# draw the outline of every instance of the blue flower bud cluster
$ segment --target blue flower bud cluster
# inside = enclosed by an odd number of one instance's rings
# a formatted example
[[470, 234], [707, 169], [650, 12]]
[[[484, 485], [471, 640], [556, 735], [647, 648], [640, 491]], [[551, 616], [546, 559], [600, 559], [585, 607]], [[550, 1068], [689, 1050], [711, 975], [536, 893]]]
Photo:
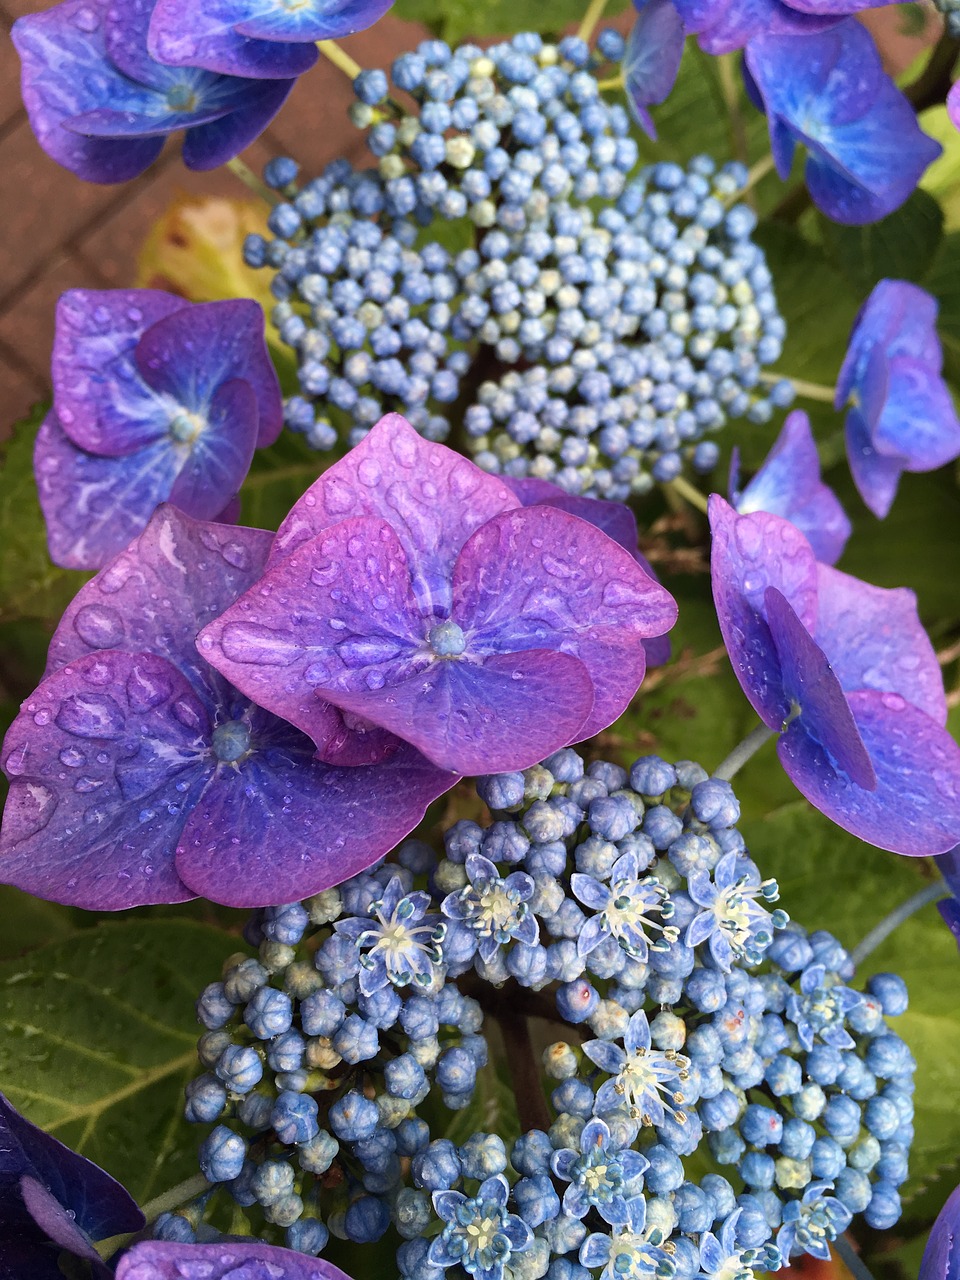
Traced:
[[[912, 1134], [913, 1057], [886, 1021], [907, 1008], [906, 987], [895, 975], [875, 975], [863, 994], [850, 988], [854, 965], [840, 944], [824, 931], [808, 934], [776, 906], [777, 883], [762, 878], [737, 828], [739, 805], [731, 786], [692, 763], [642, 757], [629, 770], [564, 749], [534, 768], [478, 781], [490, 820], [459, 819], [445, 832], [443, 857], [418, 840], [408, 840], [390, 861], [308, 901], [257, 912], [247, 931], [259, 954], [234, 957], [198, 1001], [204, 1071], [187, 1089], [187, 1118], [213, 1126], [200, 1149], [203, 1173], [238, 1202], [256, 1234], [313, 1254], [323, 1251], [330, 1233], [362, 1245], [392, 1233], [403, 1280], [641, 1280], [758, 1274], [806, 1252], [820, 1258], [857, 1213], [878, 1230], [896, 1223]], [[520, 1123], [491, 1134], [484, 1113], [497, 1065], [489, 1063], [483, 1016], [504, 1022], [536, 1015], [562, 1031], [541, 1057], [539, 1089], [531, 1107], [529, 1072], [515, 1081]], [[165, 1232], [210, 1230], [189, 1211], [163, 1223]], [[448, 1112], [466, 1109], [454, 1142]]]
[[[357, 77], [355, 119], [365, 127], [379, 167], [357, 173], [341, 160], [300, 189], [293, 161], [272, 160], [264, 176], [285, 198], [269, 216], [273, 240], [249, 237], [245, 260], [274, 270], [275, 324], [297, 353], [302, 393], [287, 400], [286, 421], [317, 448], [331, 448], [342, 431], [355, 444], [384, 411], [401, 411], [429, 439], [444, 439], [450, 428], [450, 404], [460, 402], [468, 444], [479, 466], [494, 472], [552, 480], [571, 492], [623, 500], [679, 475], [686, 463], [703, 473], [715, 466], [719, 451], [711, 436], [733, 417], [764, 423], [793, 397], [790, 383], [764, 384], [761, 369], [779, 358], [785, 331], [762, 250], [751, 240], [756, 216], [735, 198], [747, 179], [744, 167], [699, 157], [688, 168], [658, 163], [631, 179], [638, 158], [624, 109], [599, 95], [596, 58], [575, 38], [551, 46], [532, 34], [485, 51], [428, 41], [393, 64], [393, 83], [418, 102], [417, 116], [394, 105], [385, 73], [370, 70]], [[460, 251], [436, 228], [437, 220], [454, 220]], [[614, 49], [613, 33], [602, 33], [601, 48]]]

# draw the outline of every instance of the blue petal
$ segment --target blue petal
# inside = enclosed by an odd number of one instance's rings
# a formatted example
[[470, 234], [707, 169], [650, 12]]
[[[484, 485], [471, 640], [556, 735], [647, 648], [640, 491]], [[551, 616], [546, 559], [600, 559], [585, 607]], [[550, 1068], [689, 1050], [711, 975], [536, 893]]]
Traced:
[[257, 40], [238, 34], [235, 30], [236, 24], [249, 14], [251, 6], [244, 0], [157, 0], [150, 22], [148, 45], [151, 55], [159, 61], [179, 66], [203, 67], [211, 71], [240, 77], [285, 79], [295, 77], [310, 69], [317, 60], [317, 50], [309, 43], [291, 43], [281, 40]]
[[246, 82], [250, 87], [230, 113], [211, 123], [188, 129], [183, 145], [183, 160], [187, 167], [199, 171], [207, 171], [218, 167], [236, 156], [258, 137], [268, 125], [283, 105], [295, 82], [291, 80], [266, 80], [259, 82]]
[[947, 386], [938, 373], [920, 360], [900, 356], [890, 360], [887, 371], [886, 392], [879, 416], [873, 417], [865, 401], [863, 407], [864, 419], [870, 424], [873, 446], [884, 455], [905, 459], [905, 470], [921, 472], [933, 470], [960, 456], [960, 424]]
[[583, 1043], [582, 1048], [587, 1057], [603, 1070], [613, 1075], [618, 1074], [627, 1059], [623, 1048], [614, 1042], [602, 1040], [594, 1040]]
[[879, 518], [884, 518], [890, 510], [898, 489], [900, 477], [905, 467], [905, 459], [890, 456], [879, 453], [872, 442], [867, 424], [858, 408], [852, 408], [848, 411], [845, 423], [845, 438], [847, 455], [853, 480], [867, 507]]
[[255, 451], [258, 422], [256, 396], [247, 381], [236, 379], [222, 385], [213, 397], [206, 425], [201, 431], [174, 483], [169, 496], [172, 503], [197, 519], [214, 519], [230, 497], [237, 493], [248, 471]]
[[678, 73], [685, 42], [684, 23], [671, 0], [648, 0], [639, 13], [628, 38], [622, 71], [629, 103], [639, 124], [650, 137], [656, 138], [656, 131], [647, 107], [664, 102], [671, 92]]
[[371, 26], [392, 6], [394, 0], [312, 0], [306, 5], [292, 10], [288, 5], [272, 0], [249, 0], [244, 6], [248, 13], [237, 22], [237, 29], [241, 34], [266, 40], [292, 40], [313, 41], [337, 38], [355, 33]]

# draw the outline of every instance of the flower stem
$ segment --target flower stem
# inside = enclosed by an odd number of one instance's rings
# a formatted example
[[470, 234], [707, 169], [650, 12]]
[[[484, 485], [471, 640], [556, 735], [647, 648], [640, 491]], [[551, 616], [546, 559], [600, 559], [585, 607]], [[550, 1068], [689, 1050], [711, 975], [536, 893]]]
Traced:
[[857, 1252], [852, 1246], [849, 1239], [843, 1234], [839, 1234], [833, 1242], [837, 1253], [844, 1264], [856, 1280], [874, 1280], [872, 1273], [862, 1260]]
[[765, 177], [775, 169], [775, 163], [772, 153], [767, 153], [749, 169], [744, 187], [726, 199], [725, 203], [728, 207], [743, 200], [749, 196], [755, 186]]
[[664, 486], [669, 490], [671, 490], [692, 506], [704, 513], [708, 513], [708, 504], [706, 496], [683, 477], [678, 477]]
[[497, 1017], [505, 1045], [507, 1060], [516, 1099], [521, 1132], [526, 1132], [532, 1129], [548, 1130], [551, 1124], [544, 1093], [540, 1070], [530, 1037], [529, 1024], [525, 1015], [504, 1009]]
[[851, 958], [857, 967], [874, 951], [906, 920], [927, 905], [948, 894], [948, 889], [940, 878], [935, 882], [927, 885], [898, 906], [874, 927], [851, 952]]
[[[746, 164], [748, 160], [748, 148], [746, 132], [743, 119], [738, 81], [737, 59], [736, 55], [724, 54], [717, 59], [720, 86], [729, 120], [734, 155], [740, 162]], [[739, 195], [747, 194], [742, 191]]]
[[577, 33], [580, 40], [589, 41], [606, 8], [607, 0], [591, 0]]
[[760, 381], [768, 385], [772, 385], [785, 380], [791, 383], [797, 395], [803, 398], [831, 404], [835, 403], [836, 388], [799, 379], [791, 378], [786, 375], [770, 372], [761, 372]]
[[245, 186], [271, 205], [279, 204], [282, 198], [277, 192], [271, 189], [238, 157], [234, 157], [226, 162], [226, 166]]
[[729, 754], [713, 772], [714, 777], [723, 780], [731, 780], [748, 760], [771, 738], [776, 735], [776, 730], [770, 728], [764, 724], [760, 724]]
[[621, 89], [625, 88], [625, 80], [622, 74], [619, 74], [606, 80], [598, 81], [598, 87], [601, 91]]
[[[147, 1203], [143, 1208], [145, 1219], [145, 1226], [149, 1226], [163, 1213], [176, 1209], [210, 1189], [211, 1185], [204, 1175], [197, 1174], [175, 1186]], [[108, 1260], [139, 1233], [133, 1232], [112, 1237], [98, 1243], [95, 1247], [102, 1258]]]
[[321, 54], [353, 80], [360, 74], [363, 68], [333, 40], [321, 40], [317, 42], [317, 47]]

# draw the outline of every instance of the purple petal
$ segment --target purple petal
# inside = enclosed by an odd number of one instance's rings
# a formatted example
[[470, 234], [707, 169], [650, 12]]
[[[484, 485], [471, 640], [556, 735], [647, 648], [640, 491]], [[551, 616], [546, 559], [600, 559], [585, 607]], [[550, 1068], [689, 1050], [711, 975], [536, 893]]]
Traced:
[[781, 664], [784, 691], [792, 706], [799, 708], [799, 719], [804, 733], [814, 738], [823, 748], [836, 768], [842, 770], [857, 787], [874, 790], [876, 779], [868, 753], [861, 739], [839, 681], [829, 665], [826, 656], [800, 622], [796, 614], [778, 590], [768, 587], [765, 598], [766, 616]]
[[739, 514], [763, 511], [785, 517], [805, 534], [818, 561], [832, 564], [840, 557], [851, 531], [851, 526], [836, 496], [821, 480], [819, 458], [807, 415], [800, 410], [788, 415], [781, 433], [764, 463], [734, 504]]
[[955, 128], [960, 129], [960, 88], [958, 88], [959, 82], [955, 82], [947, 95], [946, 104], [948, 115]]
[[190, 680], [201, 695], [226, 703], [230, 689], [196, 652], [196, 632], [225, 609], [261, 575], [273, 535], [265, 531], [198, 522], [169, 506], [160, 506], [136, 541], [81, 588], [64, 614], [49, 646], [47, 674], [88, 653], [103, 649], [118, 649], [130, 653], [149, 652], [168, 659]]
[[236, 0], [158, 0], [151, 16], [147, 44], [151, 55], [159, 61], [174, 65], [197, 67], [232, 76], [281, 79], [295, 77], [310, 69], [317, 60], [317, 51], [309, 44], [255, 40], [237, 34], [233, 28], [249, 10], [250, 5]]
[[264, 1244], [258, 1241], [248, 1242], [223, 1241], [207, 1245], [145, 1241], [135, 1245], [121, 1257], [116, 1274], [117, 1280], [179, 1280], [188, 1275], [204, 1276], [204, 1280], [239, 1280], [270, 1276], [272, 1280], [351, 1280], [346, 1274], [329, 1262], [298, 1252]]
[[[429, 804], [452, 787], [459, 778], [437, 768], [406, 744], [400, 744], [392, 756], [377, 765], [341, 768], [309, 763], [305, 754], [280, 745], [267, 753], [264, 768], [251, 768], [251, 795], [242, 776], [221, 768], [183, 831], [176, 857], [177, 870], [195, 894], [235, 906], [278, 904], [298, 900], [340, 883], [376, 863], [419, 824]], [[243, 831], [242, 843], [229, 833]]]
[[103, 1269], [101, 1258], [76, 1222], [73, 1211], [65, 1208], [53, 1194], [39, 1181], [29, 1175], [23, 1175], [19, 1181], [19, 1188], [23, 1203], [33, 1221], [47, 1239], [75, 1256], [84, 1258], [94, 1263], [96, 1275], [110, 1275]]
[[647, 576], [635, 558], [591, 524], [548, 506], [537, 505], [490, 518], [466, 543], [455, 568], [453, 618], [473, 634], [472, 651], [505, 653], [522, 649], [557, 649], [577, 657], [586, 666], [594, 687], [593, 713], [580, 730], [582, 737], [592, 736], [620, 716], [641, 683], [646, 668], [642, 639], [666, 632], [676, 620], [676, 604], [667, 592]]
[[[944, 923], [950, 931], [960, 950], [960, 902], [954, 897], [947, 897], [937, 902], [937, 909]], [[940, 1272], [941, 1277], [946, 1273]]]
[[946, 724], [947, 710], [941, 669], [932, 645], [920, 621], [915, 594], [906, 588], [888, 589], [877, 587], [821, 564], [819, 571], [819, 609], [815, 637], [846, 693], [865, 690], [898, 693], [941, 725]]
[[399, 414], [389, 414], [378, 422], [362, 442], [320, 477], [298, 501], [280, 527], [270, 558], [271, 568], [307, 539], [347, 517], [377, 516], [391, 524], [400, 539], [412, 574], [416, 599], [424, 613], [444, 614], [449, 608], [452, 571], [461, 547], [480, 525], [501, 512], [518, 508], [519, 502], [501, 480], [485, 473], [453, 450], [424, 440]]
[[226, 499], [237, 494], [248, 472], [256, 446], [258, 415], [256, 397], [249, 383], [238, 378], [221, 385], [214, 393], [206, 420], [175, 480], [169, 495], [171, 503], [197, 519], [213, 519], [223, 510]]
[[656, 131], [647, 107], [664, 102], [672, 90], [679, 70], [685, 39], [684, 23], [671, 0], [648, 0], [640, 10], [629, 35], [622, 69], [628, 101], [639, 124], [650, 137], [656, 139]]
[[[698, 43], [704, 52], [716, 55], [740, 49], [757, 36], [764, 33], [793, 37], [816, 33], [836, 24], [837, 19], [833, 17], [815, 17], [797, 12], [794, 8], [777, 0], [728, 0], [722, 4], [707, 8], [702, 18]], [[681, 14], [686, 12], [686, 4], [678, 4]]]
[[878, 417], [872, 417], [865, 400], [863, 407], [864, 418], [870, 426], [873, 446], [884, 455], [906, 459], [906, 470], [921, 472], [935, 469], [960, 456], [960, 425], [947, 384], [934, 369], [919, 360], [907, 357], [897, 357], [890, 360], [882, 410]]
[[295, 80], [276, 80], [247, 81], [250, 87], [245, 93], [243, 102], [219, 120], [189, 128], [184, 139], [182, 154], [185, 165], [193, 170], [206, 171], [216, 168], [232, 159], [259, 137], [280, 110], [294, 85]]
[[131, 453], [157, 438], [159, 421], [165, 431], [170, 415], [146, 390], [132, 362], [132, 352], [144, 330], [165, 316], [190, 306], [182, 299], [158, 290], [75, 290], [64, 292], [57, 303], [52, 368], [55, 408], [62, 428], [75, 445], [90, 452], [117, 456]]
[[269, 40], [304, 40], [311, 41], [340, 37], [358, 32], [371, 26], [392, 7], [393, 0], [314, 0], [292, 12], [287, 5], [259, 0], [248, 0], [244, 7], [248, 13], [237, 23], [240, 34]]
[[713, 536], [711, 563], [713, 595], [722, 634], [737, 678], [752, 705], [768, 727], [779, 730], [791, 710], [782, 686], [782, 674], [770, 630], [764, 618], [764, 593], [770, 585], [780, 590], [807, 630], [811, 630], [817, 617], [817, 567], [813, 552], [803, 535], [782, 517], [760, 512], [739, 517], [718, 495], [710, 497], [710, 519]]
[[914, 357], [938, 372], [942, 369], [942, 349], [936, 330], [938, 303], [928, 292], [909, 282], [886, 279], [877, 284], [859, 313], [852, 328], [850, 342], [838, 379], [835, 407], [842, 408], [847, 401], [852, 388], [859, 385], [872, 350], [877, 347], [889, 357], [900, 355]]
[[147, 92], [119, 73], [106, 56], [103, 25], [108, 0], [68, 0], [50, 9], [23, 17], [14, 24], [12, 36], [23, 65], [22, 88], [24, 104], [39, 144], [53, 159], [85, 180], [102, 183], [124, 182], [142, 173], [158, 157], [164, 143], [161, 137], [118, 141], [85, 138], [63, 127], [72, 117], [106, 104], [138, 110]]
[[481, 662], [442, 659], [403, 681], [378, 690], [331, 692], [338, 705], [366, 717], [414, 745], [442, 768], [472, 776], [526, 768], [580, 737], [593, 700], [593, 683], [582, 661], [550, 650], [533, 649], [485, 657]]
[[168, 395], [191, 411], [203, 411], [209, 406], [218, 387], [233, 379], [243, 379], [255, 392], [259, 413], [258, 447], [274, 443], [282, 427], [282, 401], [277, 377], [266, 347], [263, 310], [258, 303], [243, 298], [223, 301], [188, 305], [145, 329], [135, 350], [136, 364], [145, 382], [157, 393]]
[[951, 1193], [939, 1214], [930, 1233], [921, 1261], [918, 1280], [956, 1280], [960, 1258], [957, 1247], [960, 1240], [960, 1186]]
[[905, 459], [890, 456], [879, 453], [872, 443], [868, 428], [859, 409], [853, 407], [848, 411], [845, 423], [845, 438], [848, 460], [853, 480], [866, 505], [881, 520], [888, 514], [896, 494], [901, 474], [905, 468]]
[[893, 693], [858, 692], [848, 695], [848, 702], [878, 778], [875, 791], [863, 790], [835, 771], [822, 748], [794, 722], [778, 742], [778, 754], [787, 773], [804, 796], [838, 825], [869, 843], [908, 856], [926, 856], [945, 852], [960, 842], [960, 749], [947, 732], [928, 716]]
[[212, 104], [204, 109], [199, 106], [184, 120], [182, 111], [158, 109], [163, 100], [151, 95], [142, 103], [139, 110], [120, 111], [109, 107], [99, 107], [75, 116], [64, 122], [64, 128], [86, 137], [96, 139], [136, 139], [167, 135], [189, 125], [197, 126], [219, 120], [227, 113], [228, 108], [222, 104]]
[[174, 870], [172, 852], [187, 814], [202, 788], [210, 767], [204, 742], [211, 732], [207, 713], [184, 676], [162, 657], [106, 651], [78, 659], [46, 678], [12, 724], [3, 745], [3, 766], [11, 782], [0, 839], [2, 881], [49, 899], [98, 910], [116, 910], [147, 903], [183, 901], [193, 896]]

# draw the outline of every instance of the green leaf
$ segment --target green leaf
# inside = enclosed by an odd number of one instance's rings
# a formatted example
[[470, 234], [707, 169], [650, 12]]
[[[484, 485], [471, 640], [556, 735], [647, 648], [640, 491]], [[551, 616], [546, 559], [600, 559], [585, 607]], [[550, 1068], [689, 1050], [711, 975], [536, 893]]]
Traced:
[[[508, 35], [523, 31], [538, 31], [542, 33], [560, 33], [566, 27], [579, 22], [587, 11], [587, 0], [555, 0], [546, 8], [541, 0], [397, 0], [392, 12], [395, 17], [424, 24], [435, 34], [450, 43], [458, 43], [470, 36]], [[604, 17], [611, 17], [629, 7], [629, 0], [610, 0], [604, 12]]]
[[864, 226], [841, 226], [821, 216], [820, 225], [827, 254], [835, 265], [865, 297], [882, 278], [890, 278], [921, 282], [931, 267], [944, 235], [944, 213], [934, 196], [919, 188], [902, 206], [881, 221]]
[[946, 231], [951, 232], [960, 228], [960, 137], [943, 104], [928, 109], [920, 115], [919, 122], [923, 130], [942, 145], [943, 151], [940, 157], [927, 168], [920, 181], [920, 187], [941, 203], [945, 219]]
[[75, 930], [69, 910], [62, 906], [39, 899], [8, 886], [0, 886], [0, 917], [5, 923], [0, 935], [0, 960], [12, 959], [44, 944], [64, 938]]
[[0, 462], [0, 622], [21, 618], [58, 619], [66, 605], [89, 575], [56, 567], [51, 562], [47, 550], [45, 526], [39, 505], [33, 471], [33, 450], [36, 434], [46, 409], [38, 405], [29, 418], [18, 424]]
[[194, 1002], [202, 987], [219, 976], [223, 960], [237, 946], [234, 937], [217, 929], [174, 920], [150, 921], [110, 921], [34, 951], [24, 958], [0, 962], [0, 1026], [4, 1032], [0, 1056], [0, 1089], [34, 1122], [117, 1177], [141, 1203], [196, 1172], [197, 1135], [182, 1117], [183, 1087], [198, 1072]]

